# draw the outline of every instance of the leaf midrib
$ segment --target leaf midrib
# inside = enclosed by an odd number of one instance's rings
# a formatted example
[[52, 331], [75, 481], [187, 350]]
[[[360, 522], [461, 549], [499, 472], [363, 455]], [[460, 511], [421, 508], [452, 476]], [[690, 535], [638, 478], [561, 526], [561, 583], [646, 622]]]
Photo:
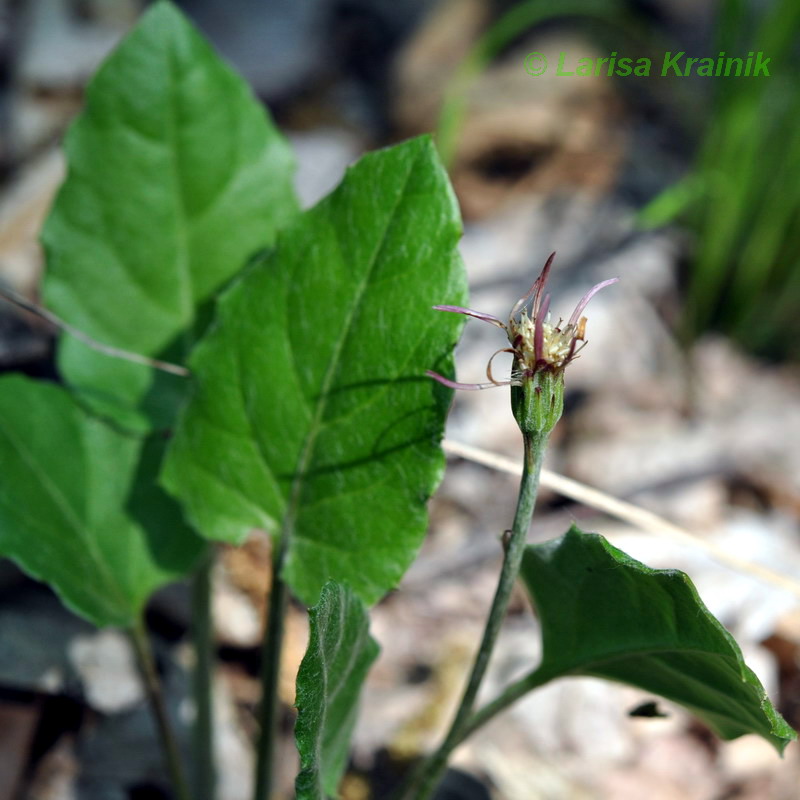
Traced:
[[170, 97], [166, 118], [167, 122], [165, 134], [168, 144], [168, 166], [175, 189], [174, 196], [176, 255], [175, 269], [179, 279], [178, 310], [182, 330], [183, 356], [184, 362], [190, 351], [193, 343], [192, 327], [194, 312], [194, 295], [189, 253], [186, 204], [183, 195], [183, 185], [178, 157], [177, 130], [177, 122], [175, 113], [178, 84], [175, 77], [175, 55], [172, 48], [167, 46], [166, 55]]
[[600, 667], [634, 657], [668, 655], [672, 654], [689, 655], [695, 654], [699, 656], [716, 657], [735, 663], [741, 667], [743, 660], [734, 653], [727, 654], [696, 647], [684, 647], [669, 644], [661, 647], [644, 647], [627, 649], [593, 658], [589, 657], [583, 662], [564, 667], [558, 667], [559, 671], [565, 673], [584, 668], [585, 665]]
[[[719, 658], [738, 668], [737, 672], [741, 673], [742, 660], [733, 654], [727, 655], [697, 648], [663, 647], [665, 648], [647, 648], [616, 654], [603, 658], [591, 659], [584, 663], [563, 669], [557, 671], [563, 676], [583, 674], [601, 677], [607, 680], [608, 676], [601, 673], [604, 667], [622, 663], [628, 660], [646, 656], [654, 656], [675, 654], [686, 655], [696, 654], [705, 657]], [[679, 672], [680, 677], [688, 682], [692, 682], [708, 689], [711, 694], [722, 695], [729, 698], [728, 694], [707, 682]], [[757, 687], [747, 681], [743, 681], [749, 691], [757, 692]], [[665, 662], [663, 667], [675, 671], [673, 666]], [[630, 682], [623, 678], [617, 679]], [[742, 721], [733, 719], [738, 723]]]
[[[774, 733], [769, 720], [765, 714], [763, 717], [751, 710], [749, 703], [741, 698], [736, 698], [732, 703], [730, 694], [712, 684], [687, 674], [668, 664], [662, 666], [679, 677], [684, 682], [699, 687], [706, 693], [723, 701], [719, 707], [710, 707], [699, 703], [686, 704], [688, 708], [694, 709], [696, 714], [700, 715], [707, 714], [714, 717], [723, 719], [740, 728], [749, 727], [753, 732], [768, 729], [770, 734], [778, 738], [783, 738], [778, 734]], [[645, 687], [644, 683], [621, 677], [613, 677], [612, 680], [635, 686]], [[606, 680], [610, 679], [608, 675], [590, 670], [585, 670], [581, 673], [590, 677], [596, 677]], [[684, 705], [685, 701], [680, 699], [680, 692], [672, 694], [672, 701]], [[734, 715], [725, 710], [732, 706], [740, 713], [741, 717]], [[755, 687], [748, 682], [743, 681], [750, 691], [755, 694]], [[664, 694], [668, 699], [669, 695]]]
[[[86, 548], [88, 554], [104, 577], [106, 586], [117, 595], [117, 600], [123, 608], [130, 608], [130, 601], [124, 594], [119, 592], [119, 587], [101, 553], [97, 543], [92, 536], [86, 536], [89, 526], [79, 519], [69, 502], [56, 484], [51, 481], [45, 470], [40, 470], [37, 460], [7, 428], [2, 429], [3, 433], [19, 456], [23, 460], [62, 514], [63, 518]], [[85, 445], [84, 434], [81, 430], [81, 442]]]
[[353, 322], [359, 309], [387, 237], [391, 224], [404, 197], [412, 174], [421, 154], [417, 152], [410, 164], [390, 214], [388, 214], [386, 224], [370, 258], [362, 280], [358, 286], [343, 326], [341, 336], [335, 341], [331, 359], [320, 386], [319, 399], [314, 411], [297, 464], [295, 474], [280, 533], [279, 558], [285, 557], [299, 507], [304, 483], [304, 476], [312, 457], [317, 438], [323, 426], [322, 421], [335, 375], [338, 371], [342, 352], [345, 344], [349, 337]]

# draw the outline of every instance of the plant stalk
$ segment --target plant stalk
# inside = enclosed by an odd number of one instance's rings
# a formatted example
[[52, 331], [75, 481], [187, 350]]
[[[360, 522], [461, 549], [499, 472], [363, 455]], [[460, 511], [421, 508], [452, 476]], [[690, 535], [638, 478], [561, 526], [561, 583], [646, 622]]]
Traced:
[[473, 729], [471, 717], [477, 694], [505, 616], [513, 588], [519, 572], [537, 495], [542, 462], [547, 440], [547, 434], [524, 434], [525, 449], [523, 470], [514, 522], [509, 536], [505, 541], [504, 559], [493, 602], [487, 620], [482, 640], [458, 709], [445, 739], [436, 751], [423, 761], [400, 790], [398, 797], [416, 800], [428, 800], [440, 781], [450, 754], [466, 735], [467, 731]]
[[285, 613], [288, 599], [288, 589], [281, 576], [284, 557], [284, 548], [282, 544], [273, 554], [272, 565], [272, 575], [267, 626], [263, 643], [261, 675], [262, 695], [259, 713], [260, 731], [257, 747], [257, 756], [254, 800], [269, 800], [274, 780], [274, 750], [276, 745], [279, 701], [279, 684]]
[[213, 742], [214, 721], [213, 716], [213, 680], [215, 657], [213, 629], [211, 577], [214, 561], [214, 549], [210, 548], [196, 569], [192, 582], [192, 636], [195, 653], [195, 663], [193, 675], [193, 690], [196, 712], [193, 735], [193, 787], [195, 800], [214, 800], [216, 793], [216, 765]]
[[176, 739], [170, 724], [161, 684], [157, 673], [153, 656], [143, 618], [139, 618], [129, 632], [137, 657], [147, 696], [156, 721], [160, 737], [162, 748], [175, 794], [178, 800], [191, 800]]

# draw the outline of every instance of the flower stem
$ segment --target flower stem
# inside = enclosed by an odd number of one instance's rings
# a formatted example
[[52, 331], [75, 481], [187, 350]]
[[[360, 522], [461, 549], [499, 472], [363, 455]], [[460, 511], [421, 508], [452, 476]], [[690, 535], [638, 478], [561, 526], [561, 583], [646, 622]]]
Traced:
[[130, 630], [131, 638], [137, 657], [147, 696], [156, 721], [166, 762], [177, 800], [191, 800], [176, 739], [170, 724], [160, 681], [157, 673], [153, 656], [143, 618], [141, 616]]
[[516, 512], [512, 529], [505, 543], [505, 555], [494, 598], [487, 620], [482, 640], [466, 687], [454, 719], [444, 740], [437, 750], [420, 764], [400, 791], [399, 797], [427, 800], [433, 793], [440, 780], [450, 754], [472, 728], [470, 724], [476, 697], [507, 610], [513, 588], [519, 572], [538, 490], [540, 472], [548, 434], [529, 434], [524, 436], [525, 451], [523, 469]]
[[283, 546], [273, 551], [271, 584], [268, 617], [262, 652], [262, 663], [261, 674], [262, 696], [259, 714], [260, 732], [257, 747], [257, 756], [254, 800], [269, 800], [274, 780], [274, 752], [277, 736], [277, 715], [279, 703], [278, 691], [285, 616], [288, 596], [287, 587], [280, 574], [283, 566]]
[[214, 659], [213, 625], [211, 602], [211, 576], [214, 560], [214, 549], [210, 548], [198, 566], [192, 580], [192, 635], [195, 653], [195, 663], [193, 675], [193, 691], [196, 710], [193, 747], [193, 786], [195, 800], [214, 800], [216, 792], [216, 767], [213, 744], [213, 681]]

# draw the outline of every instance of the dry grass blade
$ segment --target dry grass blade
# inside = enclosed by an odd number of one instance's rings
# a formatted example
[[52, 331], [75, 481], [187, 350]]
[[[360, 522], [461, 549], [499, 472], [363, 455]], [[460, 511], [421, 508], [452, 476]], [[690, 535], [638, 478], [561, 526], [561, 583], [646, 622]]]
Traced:
[[87, 346], [107, 356], [132, 362], [180, 376], [188, 376], [191, 372], [185, 367], [127, 351], [99, 342], [65, 321], [47, 309], [34, 303], [11, 289], [5, 288], [0, 288], [0, 297], [21, 308], [39, 317], [52, 325], [77, 339]]
[[[589, 486], [543, 468], [541, 475], [541, 485], [575, 501], [596, 509], [634, 526], [701, 550], [720, 563], [742, 573], [748, 574], [764, 582], [792, 593], [800, 600], [800, 583], [770, 569], [739, 558], [723, 549], [689, 532], [654, 513]], [[521, 475], [521, 465], [507, 458], [485, 450], [450, 440], [444, 440], [443, 447], [448, 453], [494, 469], [516, 475]]]

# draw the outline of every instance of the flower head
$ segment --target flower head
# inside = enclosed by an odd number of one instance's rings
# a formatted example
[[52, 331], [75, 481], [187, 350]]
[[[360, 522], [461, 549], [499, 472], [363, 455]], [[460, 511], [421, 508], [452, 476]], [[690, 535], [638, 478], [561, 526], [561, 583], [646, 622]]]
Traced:
[[[550, 312], [550, 295], [543, 292], [555, 256], [552, 252], [541, 273], [527, 294], [520, 298], [511, 310], [507, 324], [492, 315], [461, 307], [444, 305], [433, 306], [435, 310], [464, 314], [490, 323], [505, 330], [511, 346], [499, 350], [491, 357], [487, 366], [488, 383], [465, 384], [452, 381], [437, 373], [428, 370], [428, 375], [443, 384], [452, 388], [474, 390], [506, 385], [523, 386], [527, 380], [542, 372], [561, 374], [586, 344], [585, 334], [587, 319], [582, 314], [591, 298], [603, 288], [617, 282], [617, 277], [599, 283], [590, 289], [579, 302], [566, 323], [560, 318], [557, 323], [553, 323]], [[500, 353], [512, 353], [514, 360], [510, 380], [498, 381], [494, 379], [491, 366], [494, 357]]]

